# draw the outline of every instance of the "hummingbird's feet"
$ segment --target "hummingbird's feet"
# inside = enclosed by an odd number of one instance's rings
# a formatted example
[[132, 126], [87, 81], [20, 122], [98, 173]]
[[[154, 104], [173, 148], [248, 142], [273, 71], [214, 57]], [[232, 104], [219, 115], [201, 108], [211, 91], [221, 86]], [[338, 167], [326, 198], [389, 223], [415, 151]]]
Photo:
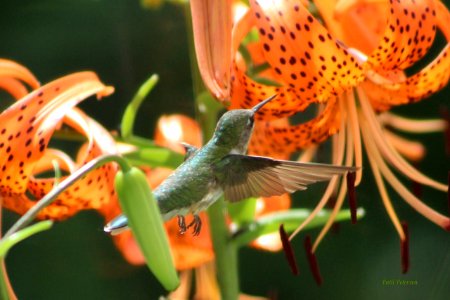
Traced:
[[200, 218], [198, 215], [194, 215], [194, 219], [193, 220], [190, 224], [186, 226], [185, 217], [181, 215], [177, 215], [178, 219], [179, 232], [180, 234], [184, 234], [187, 230], [188, 229], [193, 226], [193, 234], [194, 236], [198, 236], [200, 234], [202, 223]]
[[176, 216], [178, 217], [178, 221], [179, 231], [180, 234], [184, 234], [187, 230], [188, 226], [187, 228], [185, 221], [185, 217], [181, 215]]
[[199, 216], [195, 214], [194, 217], [193, 221], [187, 226], [188, 229], [193, 226], [193, 234], [194, 236], [198, 236], [200, 234], [202, 225], [202, 222]]

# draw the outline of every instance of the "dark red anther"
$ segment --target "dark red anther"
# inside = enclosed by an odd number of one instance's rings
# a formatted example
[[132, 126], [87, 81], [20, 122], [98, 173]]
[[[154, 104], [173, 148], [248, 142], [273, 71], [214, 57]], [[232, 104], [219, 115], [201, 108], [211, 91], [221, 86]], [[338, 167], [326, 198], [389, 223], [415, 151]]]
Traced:
[[309, 266], [311, 272], [316, 282], [319, 286], [322, 284], [322, 278], [318, 264], [317, 259], [315, 255], [312, 251], [312, 247], [310, 235], [305, 237], [304, 245]]
[[280, 237], [285, 255], [292, 272], [295, 275], [299, 275], [299, 271], [296, 260], [294, 254], [292, 246], [290, 242], [287, 234], [284, 229], [284, 225], [282, 223], [279, 228], [279, 231]]
[[403, 274], [407, 273], [407, 272], [409, 268], [409, 237], [408, 226], [407, 224], [404, 220], [401, 224], [405, 235], [405, 239], [401, 241], [401, 256], [402, 272]]
[[355, 189], [355, 185], [356, 173], [354, 172], [348, 172], [346, 177], [347, 181], [348, 196], [351, 215], [351, 221], [354, 225], [357, 221], [357, 207]]

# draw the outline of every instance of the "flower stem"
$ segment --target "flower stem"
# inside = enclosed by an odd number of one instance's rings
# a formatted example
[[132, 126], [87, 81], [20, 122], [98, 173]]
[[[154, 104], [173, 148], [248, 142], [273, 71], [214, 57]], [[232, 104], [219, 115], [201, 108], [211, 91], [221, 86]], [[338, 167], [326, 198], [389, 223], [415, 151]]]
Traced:
[[238, 256], [238, 247], [233, 243], [231, 243], [231, 235], [225, 219], [225, 207], [224, 199], [222, 198], [208, 209], [208, 215], [210, 223], [211, 236], [215, 253], [217, 276], [222, 298], [224, 300], [236, 300], [239, 296]]
[[40, 200], [30, 209], [9, 229], [5, 235], [5, 239], [14, 233], [28, 225], [37, 215], [41, 210], [53, 202], [57, 197], [59, 195], [77, 181], [91, 171], [107, 163], [111, 162], [115, 162], [119, 164], [122, 170], [126, 171], [130, 169], [131, 167], [125, 159], [120, 156], [116, 155], [105, 155], [92, 160], [84, 165], [79, 169], [74, 172], [63, 181], [58, 184], [57, 188], [52, 189], [47, 195]]
[[8, 281], [7, 272], [5, 268], [5, 264], [3, 260], [1, 261], [0, 272], [0, 298], [5, 300], [9, 300], [14, 299], [11, 297], [15, 294], [10, 294], [10, 287], [8, 283]]
[[[223, 197], [207, 210], [212, 240], [215, 253], [216, 267], [217, 277], [221, 294], [221, 299], [226, 300], [235, 300], [239, 298], [238, 258], [238, 247], [233, 243], [231, 243], [231, 233], [226, 222], [225, 215], [226, 208]], [[197, 118], [202, 129], [204, 141], [208, 140], [212, 137], [217, 120], [218, 113], [223, 107], [216, 102], [206, 90], [201, 79], [196, 60], [189, 2], [184, 6], [187, 27], [189, 48], [191, 64], [191, 71], [193, 82], [193, 88], [196, 101], [196, 112]]]

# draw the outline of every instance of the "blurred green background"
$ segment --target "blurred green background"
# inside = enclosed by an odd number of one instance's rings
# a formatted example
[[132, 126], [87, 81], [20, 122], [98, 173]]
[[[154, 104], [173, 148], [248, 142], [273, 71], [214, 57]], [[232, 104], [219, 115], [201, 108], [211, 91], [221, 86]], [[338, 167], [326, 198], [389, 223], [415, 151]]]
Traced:
[[[183, 113], [193, 116], [193, 104], [185, 21], [182, 8], [166, 4], [158, 10], [143, 10], [137, 0], [45, 0], [41, 1], [2, 1], [0, 8], [0, 57], [12, 59], [27, 66], [43, 83], [72, 72], [83, 70], [94, 70], [104, 82], [115, 86], [117, 92], [101, 101], [89, 100], [80, 106], [109, 129], [117, 129], [124, 108], [140, 84], [152, 73], [158, 73], [161, 79], [150, 100], [144, 103], [137, 121], [136, 132], [146, 137], [152, 137], [156, 118], [162, 114]], [[450, 235], [417, 214], [391, 191], [391, 196], [400, 218], [409, 221], [411, 264], [409, 274], [401, 275], [399, 240], [385, 212], [370, 173], [366, 166], [364, 182], [357, 190], [358, 204], [366, 209], [366, 217], [355, 225], [341, 224], [337, 233], [329, 234], [316, 252], [325, 284], [317, 286], [308, 270], [303, 249], [303, 237], [293, 240], [301, 272], [299, 277], [292, 277], [282, 254], [266, 253], [247, 248], [240, 251], [240, 269], [242, 292], [256, 295], [275, 295], [279, 299], [447, 299], [450, 294]], [[145, 267], [135, 267], [127, 264], [115, 248], [109, 236], [102, 232], [103, 219], [94, 212], [83, 212], [69, 220], [55, 225], [52, 230], [39, 234], [15, 246], [7, 258], [7, 266], [15, 291], [20, 299], [156, 299], [165, 292]], [[449, 160], [445, 153], [444, 135], [437, 133], [418, 137], [427, 145], [428, 154], [419, 166], [423, 171], [442, 182], [446, 182]], [[429, 99], [407, 107], [395, 109], [399, 113], [420, 118], [437, 117], [443, 107], [448, 109], [449, 87]], [[295, 206], [312, 207], [319, 198], [324, 186], [319, 185], [295, 196]], [[427, 204], [447, 214], [446, 195], [424, 187], [422, 194]], [[382, 281], [392, 279], [417, 280], [416, 286], [385, 286]], [[3, 226], [7, 229], [18, 216], [7, 212]], [[318, 231], [308, 233], [316, 236]]]

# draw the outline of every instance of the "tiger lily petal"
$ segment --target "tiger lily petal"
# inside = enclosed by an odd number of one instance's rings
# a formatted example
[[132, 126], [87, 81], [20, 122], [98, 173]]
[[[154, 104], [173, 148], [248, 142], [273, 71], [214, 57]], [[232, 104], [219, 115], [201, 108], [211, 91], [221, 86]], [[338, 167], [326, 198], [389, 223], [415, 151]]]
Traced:
[[[0, 119], [3, 127], [0, 131], [0, 153], [2, 153], [0, 161], [1, 166], [0, 177], [0, 192], [4, 199], [3, 205], [7, 208], [22, 214], [35, 204], [24, 194], [27, 190], [38, 199], [48, 192], [53, 186], [54, 179], [38, 179], [34, 177], [36, 171], [41, 171], [48, 168], [49, 156], [59, 157], [64, 169], [69, 169], [74, 166], [67, 157], [57, 152], [47, 151], [49, 141], [56, 127], [60, 125], [65, 115], [70, 114], [66, 119], [71, 119], [70, 115], [76, 113], [71, 111], [74, 106], [89, 96], [95, 94], [99, 97], [109, 95], [113, 89], [102, 84], [93, 72], [82, 72], [63, 77], [37, 89], [12, 105], [0, 115]], [[75, 213], [78, 209], [71, 209], [69, 204], [58, 198], [55, 203], [42, 211], [39, 217], [44, 218], [62, 219]], [[70, 199], [70, 190], [63, 193]], [[42, 158], [45, 162], [40, 162]]]
[[232, 54], [231, 51], [231, 35], [232, 23], [231, 8], [232, 0], [221, 1], [199, 0], [190, 1], [193, 27], [194, 40], [198, 66], [204, 82], [206, 86], [216, 98], [222, 101], [229, 100], [229, 95], [230, 85], [229, 87]]
[[19, 99], [25, 96], [28, 92], [27, 88], [21, 83], [24, 82], [28, 84], [31, 88], [35, 89], [39, 87], [39, 82], [29, 70], [25, 67], [13, 61], [4, 59], [0, 59], [0, 88], [6, 91], [10, 94], [16, 99]]

